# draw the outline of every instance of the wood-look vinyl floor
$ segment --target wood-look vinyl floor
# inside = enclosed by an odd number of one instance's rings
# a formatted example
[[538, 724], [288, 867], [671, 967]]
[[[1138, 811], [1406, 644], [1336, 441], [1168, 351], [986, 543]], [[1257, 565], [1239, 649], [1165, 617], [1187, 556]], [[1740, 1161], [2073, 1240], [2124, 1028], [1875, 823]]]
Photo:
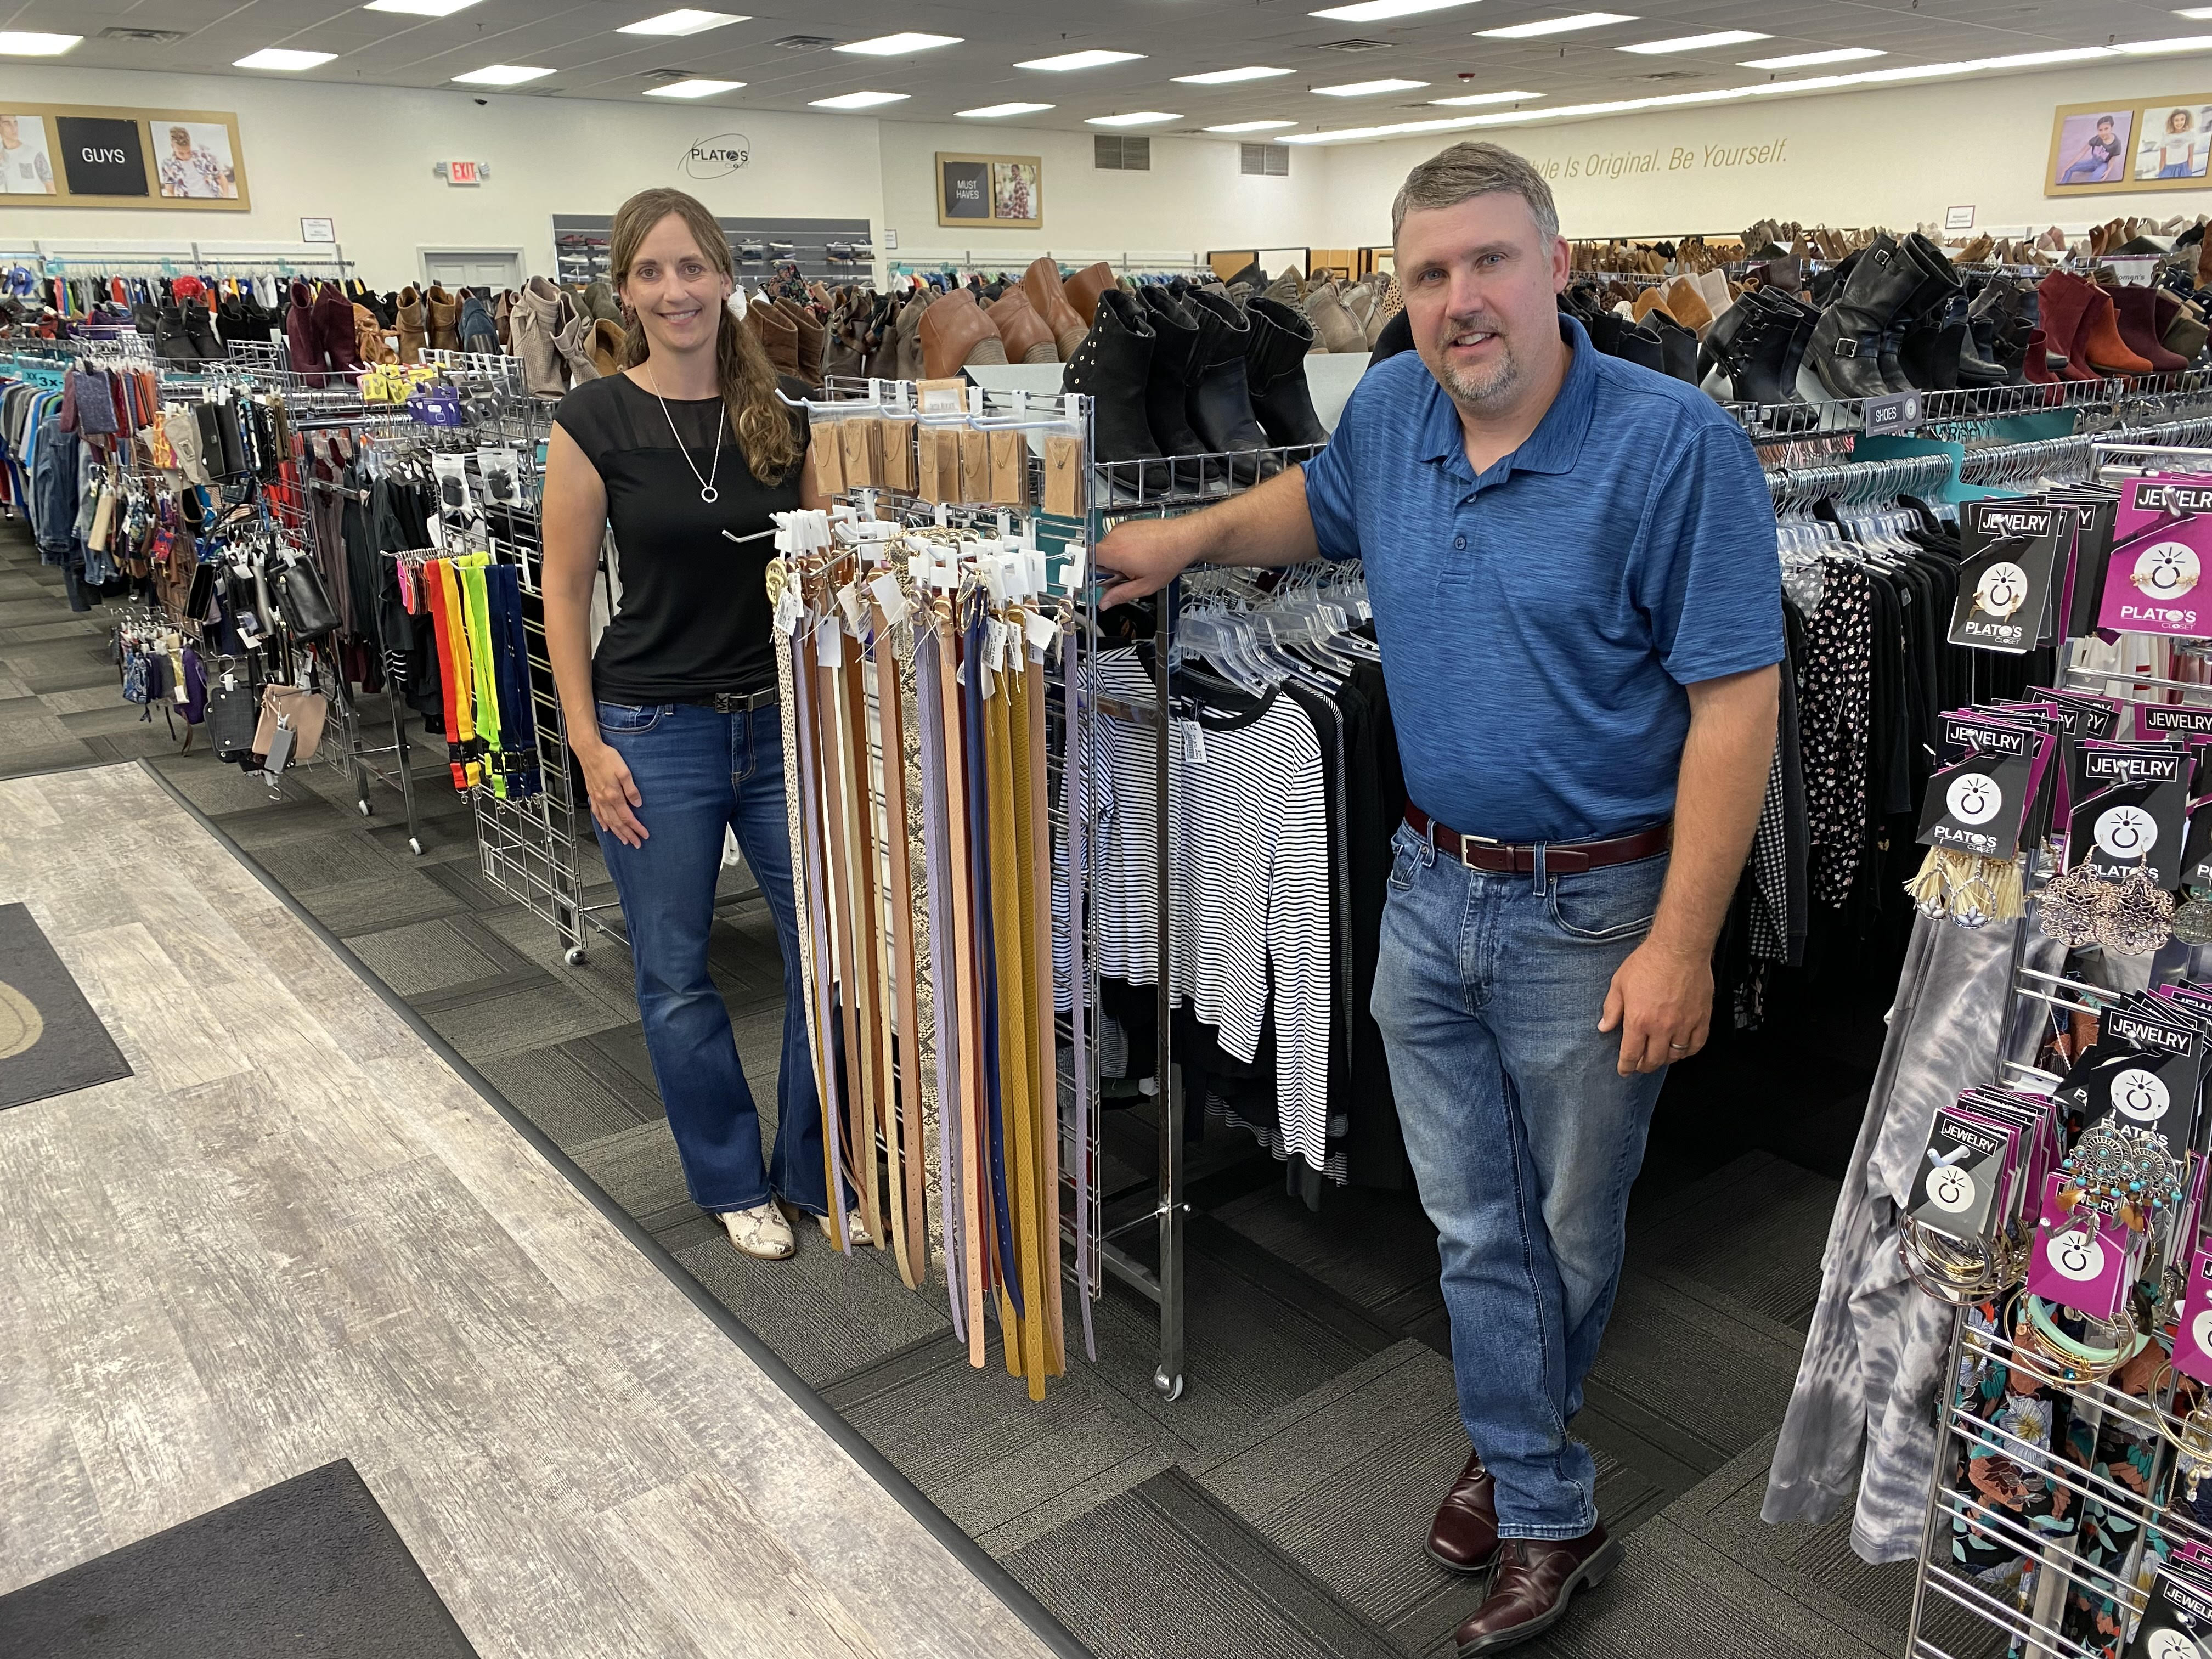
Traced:
[[1041, 1640], [805, 1414], [205, 830], [135, 765], [0, 781], [0, 902], [27, 902], [137, 1074], [0, 1113], [0, 1593], [28, 1583], [341, 1455], [351, 1459], [484, 1659], [601, 1656], [1042, 1655]]

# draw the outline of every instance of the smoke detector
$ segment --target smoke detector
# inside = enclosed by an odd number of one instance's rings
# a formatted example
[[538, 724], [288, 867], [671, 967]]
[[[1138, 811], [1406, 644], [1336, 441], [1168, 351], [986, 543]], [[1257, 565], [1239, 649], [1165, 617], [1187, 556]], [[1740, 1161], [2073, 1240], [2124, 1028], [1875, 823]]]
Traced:
[[1326, 51], [1352, 53], [1362, 52], [1389, 48], [1393, 43], [1384, 40], [1359, 38], [1355, 38], [1317, 44], [1314, 49]]
[[116, 27], [103, 29], [97, 38], [106, 40], [125, 41], [139, 44], [157, 45], [172, 44], [186, 39], [186, 31], [139, 27]]

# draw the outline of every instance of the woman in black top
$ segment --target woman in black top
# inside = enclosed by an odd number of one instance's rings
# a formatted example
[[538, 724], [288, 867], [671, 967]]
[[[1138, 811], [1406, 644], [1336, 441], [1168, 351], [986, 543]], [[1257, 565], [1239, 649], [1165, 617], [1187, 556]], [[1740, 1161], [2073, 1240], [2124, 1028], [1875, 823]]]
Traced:
[[[719, 1217], [740, 1251], [771, 1260], [793, 1255], [795, 1241], [777, 1199], [829, 1221], [821, 1107], [809, 1052], [793, 894], [777, 685], [764, 581], [775, 512], [821, 505], [801, 486], [805, 413], [782, 402], [763, 349], [725, 304], [735, 288], [728, 244], [710, 213], [687, 193], [657, 188], [632, 196], [617, 213], [610, 238], [613, 282], [629, 325], [623, 372], [576, 386], [558, 406], [543, 493], [545, 630], [571, 746], [586, 777], [592, 812], [628, 926], [647, 1047], [693, 1201]], [[741, 1067], [723, 997], [708, 970], [708, 937], [726, 827], [733, 832], [776, 924], [786, 994], [775, 1146], [764, 1161], [757, 1108]], [[588, 610], [604, 532], [612, 526], [621, 590], [618, 607], [593, 653], [587, 643]]]

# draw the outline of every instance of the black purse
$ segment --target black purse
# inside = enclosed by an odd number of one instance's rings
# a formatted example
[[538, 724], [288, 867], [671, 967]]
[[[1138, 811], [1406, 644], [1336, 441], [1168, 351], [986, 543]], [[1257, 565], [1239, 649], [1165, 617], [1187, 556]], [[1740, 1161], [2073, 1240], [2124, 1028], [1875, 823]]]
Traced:
[[248, 685], [216, 685], [208, 691], [206, 723], [217, 759], [229, 763], [251, 757], [260, 714], [260, 697], [256, 689]]
[[308, 642], [322, 639], [337, 631], [340, 622], [329, 599], [318, 571], [310, 562], [295, 558], [282, 563], [275, 573], [276, 599], [286, 628], [296, 641]]

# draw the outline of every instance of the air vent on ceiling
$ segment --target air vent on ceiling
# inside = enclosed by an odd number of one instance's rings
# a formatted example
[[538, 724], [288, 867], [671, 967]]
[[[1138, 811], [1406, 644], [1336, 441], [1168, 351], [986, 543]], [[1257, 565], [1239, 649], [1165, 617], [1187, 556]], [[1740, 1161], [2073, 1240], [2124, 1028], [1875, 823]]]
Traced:
[[1389, 48], [1394, 43], [1374, 39], [1353, 38], [1325, 43], [1318, 43], [1313, 49], [1343, 52], [1361, 52]]
[[657, 68], [640, 72], [638, 78], [658, 82], [671, 82], [693, 78], [696, 71], [689, 70], [669, 68]]
[[1286, 146], [1261, 143], [1244, 143], [1240, 144], [1240, 169], [1243, 175], [1288, 177], [1290, 170], [1290, 151]]
[[779, 39], [770, 43], [773, 47], [794, 52], [816, 51], [835, 47], [839, 42], [833, 38], [803, 34], [794, 34]]
[[186, 31], [154, 28], [118, 27], [103, 29], [97, 39], [154, 45], [165, 45], [184, 40], [186, 37]]
[[1648, 82], [1674, 82], [1707, 78], [1705, 72], [1694, 70], [1673, 70], [1655, 72], [1637, 76], [1638, 80]]
[[1129, 137], [1113, 135], [1095, 135], [1094, 139], [1094, 170], [1150, 171], [1150, 137]]

